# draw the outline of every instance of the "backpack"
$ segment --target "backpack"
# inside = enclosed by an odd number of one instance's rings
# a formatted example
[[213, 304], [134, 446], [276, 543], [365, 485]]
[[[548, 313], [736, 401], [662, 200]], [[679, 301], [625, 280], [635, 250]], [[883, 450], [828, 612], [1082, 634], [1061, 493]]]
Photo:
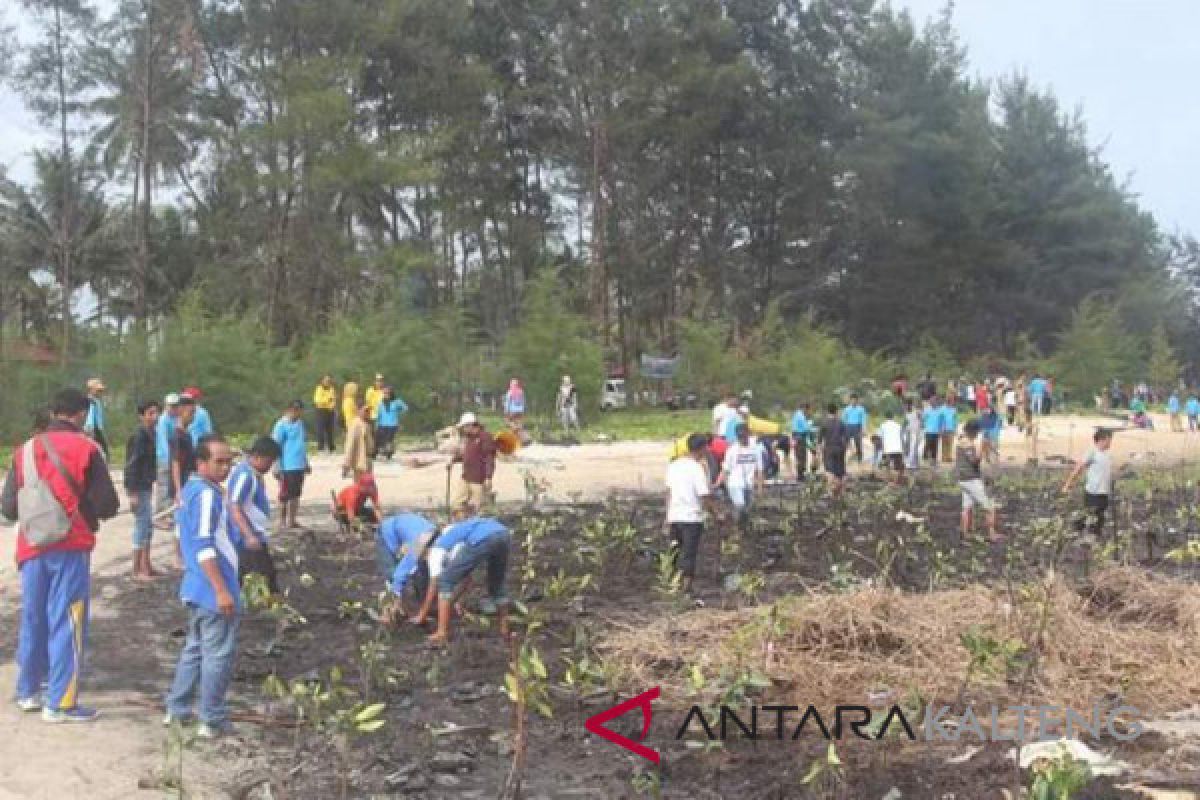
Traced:
[[26, 443], [22, 451], [22, 485], [17, 494], [18, 518], [21, 532], [30, 545], [36, 548], [42, 548], [64, 541], [70, 533], [71, 519], [49, 485], [38, 475], [34, 455], [34, 441], [40, 441], [49, 459], [77, 497], [82, 497], [82, 493], [74, 479], [64, 469], [56, 451], [45, 436], [39, 436]]

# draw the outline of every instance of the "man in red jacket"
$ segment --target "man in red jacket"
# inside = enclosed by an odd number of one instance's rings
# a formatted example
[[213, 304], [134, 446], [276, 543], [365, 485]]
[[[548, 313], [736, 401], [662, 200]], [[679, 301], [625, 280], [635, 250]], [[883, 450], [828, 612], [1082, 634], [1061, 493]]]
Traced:
[[[10, 520], [19, 520], [18, 491], [25, 486], [24, 461], [25, 448], [32, 448], [33, 464], [40, 481], [49, 487], [71, 523], [63, 538], [39, 548], [29, 543], [19, 525], [16, 558], [21, 573], [22, 610], [18, 648], [17, 705], [23, 712], [41, 711], [44, 722], [91, 722], [99, 713], [77, 703], [87, 628], [90, 585], [89, 562], [100, 520], [113, 518], [120, 504], [103, 457], [95, 442], [81, 432], [90, 405], [87, 397], [76, 389], [64, 389], [55, 396], [51, 408], [53, 420], [45, 431], [18, 448], [0, 496], [0, 513]], [[49, 685], [45, 697], [40, 696], [43, 680]]]

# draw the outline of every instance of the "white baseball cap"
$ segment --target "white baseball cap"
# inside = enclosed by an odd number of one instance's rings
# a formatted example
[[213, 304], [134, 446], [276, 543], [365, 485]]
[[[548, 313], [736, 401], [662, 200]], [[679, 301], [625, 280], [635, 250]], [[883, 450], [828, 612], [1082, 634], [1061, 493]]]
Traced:
[[462, 414], [456, 427], [461, 428], [473, 425], [478, 424], [478, 420], [475, 414], [471, 412], [466, 412]]
[[166, 395], [164, 399], [164, 405], [170, 406], [179, 405], [181, 401], [180, 394], [172, 392]]

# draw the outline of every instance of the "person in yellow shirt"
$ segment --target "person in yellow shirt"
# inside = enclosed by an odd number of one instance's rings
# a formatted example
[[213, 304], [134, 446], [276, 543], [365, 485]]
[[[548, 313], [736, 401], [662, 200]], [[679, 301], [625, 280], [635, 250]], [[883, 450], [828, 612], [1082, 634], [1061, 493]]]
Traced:
[[358, 389], [358, 383], [349, 381], [343, 386], [342, 401], [342, 414], [345, 430], [349, 431], [354, 422], [358, 416], [358, 412], [359, 406], [357, 397]]
[[331, 453], [335, 453], [335, 430], [336, 426], [337, 390], [330, 375], [324, 375], [314, 391], [313, 400], [316, 416], [316, 439], [318, 452], [324, 449]]
[[375, 374], [374, 384], [366, 389], [364, 400], [365, 404], [369, 410], [369, 419], [373, 422], [375, 421], [379, 404], [383, 397], [384, 385], [384, 376], [381, 374]]

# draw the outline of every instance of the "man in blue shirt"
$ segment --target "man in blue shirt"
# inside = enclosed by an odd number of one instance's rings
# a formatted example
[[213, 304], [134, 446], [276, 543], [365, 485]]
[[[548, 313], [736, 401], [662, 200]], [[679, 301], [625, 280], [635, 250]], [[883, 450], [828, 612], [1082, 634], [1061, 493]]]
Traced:
[[1181, 417], [1180, 416], [1181, 408], [1181, 403], [1177, 392], [1172, 392], [1168, 399], [1166, 406], [1170, 421], [1170, 430], [1173, 432], [1183, 432]]
[[801, 480], [805, 477], [807, 470], [809, 445], [813, 431], [812, 424], [810, 420], [811, 410], [811, 404], [805, 402], [801, 408], [795, 411], [791, 420], [792, 450], [794, 455], [796, 479]]
[[1189, 429], [1192, 433], [1198, 431], [1198, 417], [1200, 417], [1200, 401], [1194, 393], [1189, 396], [1185, 406], [1185, 410], [1188, 418]]
[[239, 570], [239, 584], [244, 583], [247, 574], [256, 573], [264, 577], [272, 595], [280, 595], [276, 570], [269, 547], [269, 534], [271, 510], [263, 479], [279, 457], [281, 452], [278, 443], [272, 437], [260, 436], [255, 440], [242, 461], [233, 470], [228, 481], [228, 500], [233, 533], [240, 551]]
[[426, 601], [428, 606], [432, 606], [433, 596], [427, 593], [429, 586], [429, 570], [425, 559], [427, 547], [436, 535], [436, 526], [431, 520], [417, 514], [404, 513], [387, 517], [380, 525], [376, 534], [376, 555], [377, 565], [393, 598], [385, 613], [385, 623], [395, 624], [404, 613], [402, 599], [406, 586], [411, 582], [414, 586], [417, 597]]
[[220, 437], [210, 436], [200, 443], [197, 453], [197, 472], [190, 477], [181, 494], [177, 518], [186, 567], [179, 592], [188, 612], [186, 639], [167, 698], [167, 724], [188, 722], [192, 717], [198, 694], [199, 738], [217, 738], [229, 730], [226, 694], [232, 678], [239, 622], [238, 551], [230, 530], [228, 513], [221, 485], [228, 475], [232, 464], [231, 448]]
[[1030, 382], [1027, 390], [1030, 397], [1032, 413], [1038, 415], [1043, 413], [1045, 399], [1048, 389], [1048, 382], [1039, 375], [1035, 373], [1034, 377]]
[[953, 403], [945, 403], [941, 408], [941, 425], [940, 429], [942, 462], [953, 463], [955, 455], [955, 438], [957, 434], [957, 409]]
[[863, 463], [863, 432], [867, 425], [868, 417], [867, 413], [859, 401], [857, 394], [851, 394], [848, 405], [844, 409], [841, 416], [842, 423], [845, 427], [847, 437], [854, 443], [857, 461]]
[[[431, 645], [442, 646], [448, 643], [450, 621], [453, 604], [469, 585], [468, 577], [480, 565], [486, 563], [488, 597], [480, 606], [483, 613], [497, 613], [501, 633], [507, 635], [507, 598], [505, 584], [511, 539], [510, 531], [496, 519], [481, 517], [475, 517], [462, 520], [447, 527], [430, 550], [428, 558], [430, 573], [438, 595], [437, 630], [428, 638]], [[429, 610], [424, 608], [413, 623], [422, 624]]]
[[[172, 464], [174, 456], [174, 441], [180, 413], [180, 395], [171, 392], [164, 398], [163, 411], [157, 420], [155, 432], [156, 466], [156, 480], [159, 490], [157, 511], [161, 512], [174, 505], [175, 493], [172, 477]], [[170, 522], [163, 522], [158, 527], [168, 529], [172, 526]]]
[[192, 440], [193, 447], [197, 446], [201, 438], [216, 433], [209, 413], [206, 408], [201, 405], [203, 394], [199, 388], [189, 387], [181, 391], [181, 397], [191, 399], [195, 404], [195, 410], [193, 418], [188, 427], [188, 432]]
[[746, 424], [749, 416], [749, 409], [745, 404], [736, 409], [736, 413], [728, 413], [723, 422], [722, 436], [730, 446], [737, 441], [737, 429], [739, 425]]
[[280, 495], [283, 528], [290, 530], [303, 530], [297, 519], [305, 477], [311, 470], [307, 457], [305, 425], [301, 416], [303, 406], [300, 400], [293, 400], [273, 428], [272, 437], [281, 448], [279, 465], [281, 488]]
[[942, 426], [942, 409], [940, 396], [934, 394], [926, 405], [922, 413], [922, 427], [924, 434], [924, 458], [936, 469], [940, 437]]

